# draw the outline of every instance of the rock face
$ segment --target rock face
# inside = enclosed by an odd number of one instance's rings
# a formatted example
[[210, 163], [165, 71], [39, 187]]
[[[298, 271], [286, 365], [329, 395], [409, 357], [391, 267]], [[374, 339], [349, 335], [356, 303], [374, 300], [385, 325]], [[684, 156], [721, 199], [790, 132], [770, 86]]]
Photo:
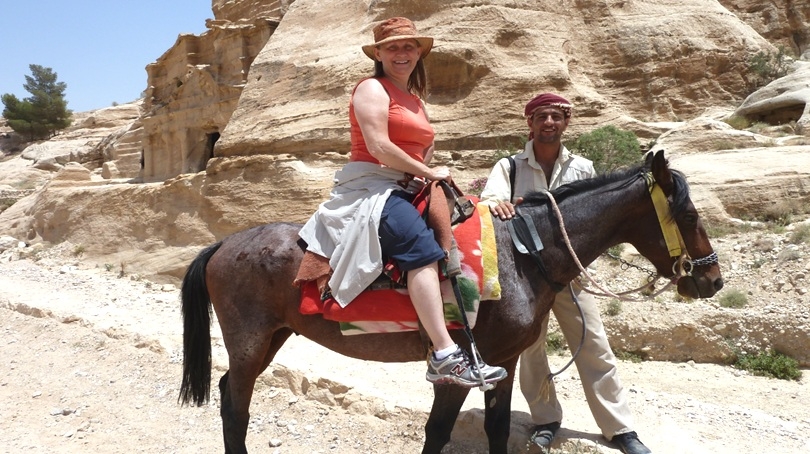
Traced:
[[790, 50], [796, 55], [802, 55], [810, 46], [810, 6], [807, 2], [788, 0], [767, 1], [753, 0], [720, 0], [720, 3], [774, 45], [780, 45]]
[[[573, 4], [504, 1], [437, 3], [433, 1], [389, 2], [369, 6], [362, 0], [327, 1], [299, 0], [292, 4], [272, 38], [255, 60], [244, 93], [214, 152], [219, 156], [290, 153], [307, 162], [328, 157], [338, 160], [348, 147], [347, 103], [354, 84], [372, 71], [372, 64], [359, 48], [370, 41], [372, 27], [378, 20], [397, 13], [412, 16], [421, 32], [435, 36], [437, 45], [425, 61], [431, 83], [427, 106], [437, 133], [437, 149], [456, 151], [453, 161], [463, 161], [468, 154], [515, 145], [525, 136], [525, 125], [521, 118], [523, 103], [536, 93], [545, 90], [559, 91], [574, 101], [578, 118], [572, 132], [587, 130], [607, 122], [631, 126], [639, 122], [666, 121], [693, 116], [712, 106], [737, 104], [748, 88], [748, 56], [773, 47], [751, 28], [719, 4], [691, 1], [663, 5], [650, 2], [577, 2]], [[326, 34], [311, 25], [313, 18], [334, 24]]]
[[[72, 125], [50, 140], [29, 145], [23, 151], [21, 155], [24, 159], [30, 160], [35, 168], [50, 171], [57, 171], [70, 162], [80, 163], [90, 170], [101, 168], [106, 161], [132, 170], [124, 177], [136, 177], [138, 173], [138, 153], [131, 150], [126, 141], [119, 140], [124, 133], [132, 129], [132, 125], [136, 124], [140, 113], [138, 103], [128, 103], [85, 113], [74, 114]], [[138, 143], [140, 139], [136, 128], [129, 138], [129, 143]]]
[[199, 36], [188, 34], [180, 36], [174, 46], [154, 63], [147, 66], [148, 86], [144, 103], [145, 114], [142, 118], [144, 129], [142, 178], [146, 181], [159, 181], [184, 173], [196, 173], [204, 170], [207, 162], [213, 155], [213, 149], [237, 104], [253, 60], [278, 25], [282, 13], [281, 2], [215, 2], [214, 13], [219, 19], [207, 22], [208, 31]]
[[776, 125], [783, 124], [795, 124], [795, 132], [799, 134], [810, 135], [810, 61], [796, 61], [792, 72], [785, 76], [772, 82], [766, 86], [747, 97], [740, 107], [736, 110], [735, 114], [753, 120]]

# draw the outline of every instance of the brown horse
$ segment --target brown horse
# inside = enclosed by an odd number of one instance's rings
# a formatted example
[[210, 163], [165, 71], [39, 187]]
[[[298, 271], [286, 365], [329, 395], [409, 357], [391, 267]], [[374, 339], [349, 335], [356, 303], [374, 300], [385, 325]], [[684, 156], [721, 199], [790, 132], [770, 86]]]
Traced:
[[[338, 323], [322, 319], [322, 315], [303, 315], [299, 313], [300, 290], [291, 286], [303, 254], [296, 242], [300, 224], [272, 223], [237, 233], [203, 250], [189, 266], [182, 285], [182, 305], [184, 321], [184, 366], [180, 402], [202, 405], [209, 399], [211, 374], [210, 306], [216, 311], [229, 359], [229, 369], [219, 381], [225, 453], [245, 453], [250, 403], [256, 378], [266, 369], [290, 335], [298, 333], [340, 354], [364, 360], [394, 362], [425, 361], [427, 351], [418, 332], [342, 336]], [[568, 239], [581, 263], [588, 264], [614, 244], [630, 243], [655, 266], [660, 275], [672, 277], [678, 264], [686, 263], [691, 272], [677, 280], [678, 293], [691, 298], [712, 297], [723, 285], [717, 260], [689, 194], [684, 176], [670, 169], [662, 151], [647, 159], [643, 166], [560, 187], [553, 192], [563, 219]], [[510, 427], [510, 405], [515, 366], [522, 351], [535, 342], [555, 296], [553, 287], [572, 281], [580, 272], [564, 242], [564, 234], [546, 196], [539, 194], [528, 197], [520, 207], [521, 212], [530, 215], [546, 248], [541, 253], [546, 275], [529, 256], [517, 253], [504, 222], [494, 220], [503, 298], [496, 304], [481, 303], [473, 334], [480, 353], [487, 363], [504, 367], [510, 375], [485, 394], [485, 428], [491, 453], [506, 453]], [[434, 401], [425, 428], [424, 453], [439, 453], [450, 438], [452, 428], [469, 390], [453, 385], [434, 385]], [[674, 221], [686, 247], [680, 260], [669, 253], [650, 191], [657, 184], [666, 197], [667, 224]], [[453, 336], [460, 345], [470, 348], [462, 330], [454, 330]]]

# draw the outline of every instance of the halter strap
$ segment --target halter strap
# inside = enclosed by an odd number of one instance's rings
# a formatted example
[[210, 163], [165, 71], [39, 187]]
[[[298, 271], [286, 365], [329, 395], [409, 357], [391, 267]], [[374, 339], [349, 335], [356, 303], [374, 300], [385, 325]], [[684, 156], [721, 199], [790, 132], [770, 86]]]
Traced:
[[683, 253], [683, 245], [684, 243], [677, 225], [673, 220], [669, 219], [669, 207], [666, 197], [661, 188], [656, 182], [654, 177], [651, 172], [644, 173], [644, 178], [647, 184], [664, 238], [671, 257], [680, 257]]

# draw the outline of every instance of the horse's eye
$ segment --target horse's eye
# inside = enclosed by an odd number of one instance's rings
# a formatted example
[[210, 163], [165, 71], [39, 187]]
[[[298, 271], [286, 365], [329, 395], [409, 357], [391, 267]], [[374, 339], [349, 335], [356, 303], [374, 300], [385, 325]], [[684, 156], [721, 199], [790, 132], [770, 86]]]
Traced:
[[696, 213], [688, 213], [684, 215], [682, 219], [685, 224], [690, 226], [694, 226], [698, 223], [699, 217]]

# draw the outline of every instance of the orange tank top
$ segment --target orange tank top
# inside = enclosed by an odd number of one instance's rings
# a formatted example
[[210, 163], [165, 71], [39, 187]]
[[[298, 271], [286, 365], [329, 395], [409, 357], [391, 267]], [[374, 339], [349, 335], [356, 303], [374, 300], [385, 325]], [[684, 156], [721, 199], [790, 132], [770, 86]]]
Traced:
[[[390, 140], [402, 149], [410, 156], [419, 161], [424, 163], [424, 151], [433, 143], [434, 132], [428, 120], [419, 96], [402, 91], [386, 78], [377, 78], [389, 95], [388, 133]], [[355, 115], [353, 101], [354, 92], [353, 90], [349, 108], [351, 148], [350, 160], [370, 162], [380, 164], [369, 152]]]

